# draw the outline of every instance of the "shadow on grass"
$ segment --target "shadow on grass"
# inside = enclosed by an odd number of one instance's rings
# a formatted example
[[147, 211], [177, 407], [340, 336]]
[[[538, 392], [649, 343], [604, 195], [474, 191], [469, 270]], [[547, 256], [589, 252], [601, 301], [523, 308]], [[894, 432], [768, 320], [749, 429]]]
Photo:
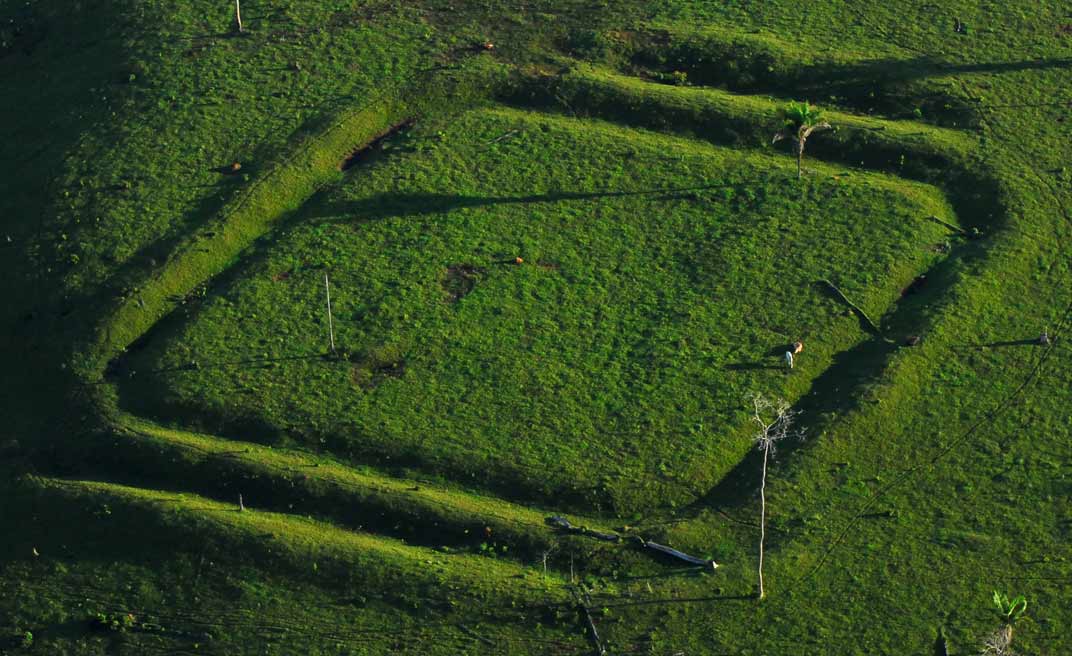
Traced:
[[[865, 385], [878, 379], [886, 369], [890, 356], [902, 346], [901, 336], [924, 333], [931, 317], [942, 311], [942, 300], [946, 298], [968, 263], [979, 261], [985, 255], [986, 245], [977, 240], [959, 246], [924, 273], [929, 282], [926, 288], [894, 303], [880, 320], [883, 329], [877, 334], [866, 328], [861, 317], [861, 330], [873, 334], [870, 339], [836, 355], [828, 368], [813, 381], [808, 392], [799, 399], [792, 409], [801, 412], [802, 425], [808, 432], [805, 440], [787, 441], [779, 446], [778, 459], [783, 462], [799, 449], [808, 447], [824, 429], [839, 418], [860, 409]], [[752, 449], [726, 477], [687, 508], [692, 512], [710, 508], [731, 518], [725, 511], [743, 508], [754, 501], [759, 488], [763, 457], [760, 451]], [[998, 341], [987, 344], [951, 346], [955, 349], [1038, 345], [1039, 338], [1018, 340]], [[829, 294], [831, 302], [844, 303], [836, 294]], [[880, 512], [874, 518], [886, 518]]]
[[663, 80], [670, 79], [669, 74], [679, 69], [688, 74], [690, 81], [701, 85], [722, 87], [735, 92], [761, 93], [817, 100], [830, 98], [849, 108], [868, 113], [878, 112], [893, 116], [915, 116], [955, 127], [975, 124], [979, 117], [980, 105], [965, 98], [950, 94], [938, 86], [923, 82], [931, 78], [971, 74], [998, 74], [1034, 70], [1072, 67], [1072, 58], [1052, 58], [999, 62], [951, 63], [929, 54], [910, 58], [881, 58], [850, 62], [821, 62], [806, 66], [796, 65], [787, 60], [788, 54], [765, 46], [726, 41], [723, 37], [691, 39], [673, 42], [667, 34], [653, 34], [653, 41], [633, 56], [634, 63], [660, 72]]
[[987, 343], [969, 344], [961, 344], [951, 345], [951, 348], [961, 350], [971, 350], [983, 348], [996, 348], [1016, 346], [1037, 346], [1042, 345], [1039, 337], [1026, 339], [999, 341]]
[[756, 362], [743, 362], [726, 364], [723, 368], [727, 370], [734, 371], [771, 370], [784, 370], [788, 368], [784, 365], [780, 366], [768, 362], [758, 361]]
[[698, 577], [710, 575], [710, 568], [700, 567], [689, 567], [687, 568], [680, 568], [656, 574], [617, 577], [615, 581], [638, 581], [664, 579], [678, 577]]
[[525, 204], [596, 200], [604, 198], [651, 196], [658, 200], [698, 199], [697, 192], [723, 188], [734, 188], [742, 185], [723, 184], [691, 187], [625, 191], [578, 192], [561, 191], [511, 197], [489, 197], [428, 193], [380, 193], [365, 199], [342, 203], [325, 204], [313, 207], [302, 215], [305, 220], [321, 220], [325, 222], [348, 222], [359, 219], [368, 220], [442, 213], [463, 208], [485, 207], [506, 204]]
[[[194, 361], [178, 365], [141, 372], [137, 376], [152, 375], [162, 375], [171, 373], [191, 371], [198, 371], [206, 369], [240, 368], [247, 369], [268, 368], [279, 362], [305, 360], [326, 360], [332, 354], [325, 352], [319, 352], [268, 357], [249, 358], [237, 360], [213, 361], [208, 362]], [[118, 358], [112, 361], [106, 374], [107, 377], [115, 377], [135, 374], [122, 358]]]
[[[802, 417], [815, 420], [803, 427], [813, 433], [824, 421], [824, 417], [842, 416], [858, 408], [860, 404], [854, 392], [884, 369], [887, 359], [897, 347], [882, 338], [873, 338], [836, 355], [833, 362], [812, 384], [810, 389], [793, 408], [801, 413]], [[759, 488], [763, 453], [753, 448], [722, 481], [692, 505], [692, 509], [707, 508], [733, 509], [749, 503]], [[797, 450], [807, 445], [807, 440], [786, 441], [778, 446], [778, 458], [784, 461]]]
[[694, 603], [711, 603], [737, 601], [753, 601], [757, 598], [753, 595], [714, 595], [703, 597], [690, 597], [670, 598], [650, 599], [604, 604], [605, 608], [618, 608], [636, 606], [667, 604]]
[[[727, 41], [722, 37], [689, 39], [670, 43], [669, 34], [651, 34], [655, 39], [634, 56], [635, 63], [664, 69], [669, 61], [678, 66], [685, 65], [691, 81], [703, 84], [721, 84], [733, 89], [798, 93], [814, 90], [828, 97], [832, 87], [859, 85], [863, 88], [873, 90], [886, 84], [961, 74], [986, 73], [1003, 73], [1072, 67], [1072, 58], [1058, 57], [997, 62], [952, 63], [934, 55], [924, 55], [908, 58], [876, 58], [852, 62], [829, 61], [803, 66], [775, 66], [786, 61], [787, 54], [767, 47]], [[878, 94], [871, 94], [869, 100], [874, 103]]]
[[836, 63], [815, 65], [804, 70], [800, 77], [796, 90], [817, 90], [830, 85], [867, 85], [870, 89], [886, 83], [962, 74], [985, 73], [1003, 73], [1072, 67], [1072, 58], [1053, 58], [999, 62], [960, 63], [953, 64], [933, 56], [921, 56], [909, 59], [886, 58], [866, 60], [850, 64]]

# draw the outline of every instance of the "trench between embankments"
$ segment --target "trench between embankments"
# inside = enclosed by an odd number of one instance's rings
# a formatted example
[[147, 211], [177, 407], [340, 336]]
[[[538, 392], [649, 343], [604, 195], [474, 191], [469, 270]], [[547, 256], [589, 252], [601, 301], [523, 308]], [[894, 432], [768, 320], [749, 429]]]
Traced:
[[[370, 144], [432, 107], [460, 109], [490, 97], [494, 84], [484, 79], [458, 94], [462, 82], [455, 81], [417, 95], [418, 100], [403, 100], [403, 90], [387, 93], [329, 123], [324, 129], [304, 140], [291, 157], [269, 170], [223, 212], [219, 220], [179, 246], [163, 268], [146, 280], [139, 291], [122, 301], [104, 320], [80, 372], [88, 380], [100, 380], [110, 362], [133, 344], [176, 307], [174, 300], [227, 270], [250, 244], [277, 226], [281, 217], [301, 206], [320, 186], [336, 178], [341, 164], [355, 153], [354, 144]], [[712, 142], [740, 147], [754, 147], [766, 140], [768, 114], [749, 105], [748, 97], [741, 98], [745, 111], [734, 111], [732, 98], [726, 107], [690, 107], [642, 99], [619, 79], [579, 76], [572, 79], [526, 79], [496, 88], [508, 101], [529, 106], [567, 105], [619, 123], [669, 131], [672, 125]], [[995, 184], [969, 171], [964, 145], [946, 149], [916, 135], [907, 143], [864, 125], [855, 125], [812, 153], [823, 159], [852, 163], [932, 183], [945, 172], [941, 186], [949, 195], [959, 216], [975, 216], [979, 225], [999, 225], [1004, 216]], [[126, 428], [114, 386], [98, 385], [94, 402], [101, 416], [115, 429]], [[926, 294], [931, 299], [945, 294], [954, 280], [947, 275], [944, 283], [932, 286]], [[467, 469], [463, 463], [438, 463], [450, 473]], [[514, 488], [509, 481], [488, 482], [492, 490]], [[538, 491], [520, 490], [521, 500], [529, 501]], [[992, 214], [983, 218], [974, 212], [988, 206]], [[879, 372], [886, 367], [886, 356], [876, 366]], [[974, 248], [974, 257], [982, 257], [984, 249]], [[947, 258], [936, 268], [948, 267], [952, 258]], [[888, 321], [899, 323], [903, 320], [895, 314]], [[912, 155], [906, 168], [904, 154]]]
[[[855, 168], [877, 171], [933, 185], [947, 197], [963, 228], [949, 237], [961, 241], [939, 261], [922, 273], [928, 281], [927, 287], [892, 304], [881, 317], [883, 331], [836, 358], [835, 363], [818, 377], [794, 407], [810, 415], [843, 414], [861, 406], [858, 400], [843, 401], [855, 390], [882, 377], [907, 336], [926, 334], [950, 299], [962, 271], [982, 266], [996, 235], [1008, 225], [1009, 200], [999, 178], [969, 138], [958, 132], [919, 123], [897, 122], [832, 112], [830, 120], [842, 128], [808, 141], [808, 157]], [[507, 101], [517, 105], [594, 118], [665, 133], [682, 134], [724, 146], [749, 149], [768, 147], [771, 135], [779, 125], [777, 100], [752, 96], [735, 96], [719, 90], [675, 87], [642, 82], [606, 70], [580, 65], [553, 75], [530, 75]], [[697, 498], [739, 496], [729, 490], [755, 488], [738, 484], [751, 477], [752, 463], [748, 457], [709, 489], [695, 488]], [[829, 422], [817, 418], [811, 428], [821, 429]], [[703, 481], [703, 472], [696, 472], [697, 478]], [[744, 431], [739, 439], [749, 440]]]
[[[545, 552], [556, 538], [543, 524], [544, 513], [490, 498], [474, 496], [437, 485], [413, 486], [404, 479], [376, 474], [348, 478], [337, 465], [297, 454], [272, 454], [271, 448], [254, 444], [242, 451], [240, 442], [163, 428], [130, 414], [121, 407], [115, 381], [116, 361], [177, 311], [194, 291], [226, 274], [251, 246], [278, 227], [322, 187], [336, 180], [373, 149], [426, 116], [463, 111], [487, 102], [503, 82], [501, 68], [477, 62], [472, 68], [422, 78], [408, 86], [389, 90], [328, 120], [322, 128], [303, 137], [285, 158], [270, 166], [214, 220], [174, 246], [162, 267], [138, 282], [132, 291], [104, 313], [90, 343], [80, 345], [71, 359], [76, 374], [84, 381], [78, 401], [87, 410], [99, 439], [80, 446], [86, 452], [68, 457], [120, 481], [174, 490], [194, 488], [199, 493], [233, 502], [238, 480], [248, 496], [267, 509], [325, 517], [344, 526], [361, 528], [431, 546], [451, 544], [466, 548], [486, 539], [484, 532], [493, 530], [497, 540], [509, 542], [517, 557]], [[223, 442], [236, 445], [241, 453], [217, 447]], [[295, 467], [313, 467], [308, 476], [295, 472]], [[333, 471], [319, 476], [321, 463]], [[273, 466], [280, 456], [287, 462], [281, 466]], [[574, 516], [578, 526], [590, 523]]]

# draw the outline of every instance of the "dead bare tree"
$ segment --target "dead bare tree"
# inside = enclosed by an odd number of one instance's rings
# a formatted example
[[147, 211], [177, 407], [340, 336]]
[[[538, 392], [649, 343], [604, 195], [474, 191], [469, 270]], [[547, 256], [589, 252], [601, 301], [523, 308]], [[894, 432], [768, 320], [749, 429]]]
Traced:
[[547, 566], [548, 560], [551, 555], [558, 547], [557, 543], [551, 543], [547, 549], [542, 552], [541, 557], [543, 568], [543, 573], [546, 578], [547, 572]]
[[771, 399], [757, 393], [752, 396], [753, 407], [753, 420], [758, 427], [754, 437], [755, 444], [763, 453], [762, 473], [760, 491], [761, 508], [760, 527], [760, 536], [758, 554], [758, 597], [764, 599], [763, 565], [764, 551], [766, 507], [765, 487], [769, 460], [776, 450], [777, 443], [789, 437], [803, 438], [804, 430], [794, 428], [794, 423], [799, 412], [790, 409], [789, 403], [781, 399]]
[[1012, 632], [1004, 628], [993, 633], [984, 640], [981, 656], [1016, 656], [1016, 652], [1011, 648], [1012, 636]]

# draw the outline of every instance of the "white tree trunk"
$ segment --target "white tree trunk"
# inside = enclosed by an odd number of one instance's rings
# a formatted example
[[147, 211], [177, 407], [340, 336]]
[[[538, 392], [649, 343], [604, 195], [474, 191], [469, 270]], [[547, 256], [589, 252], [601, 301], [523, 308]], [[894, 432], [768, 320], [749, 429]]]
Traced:
[[324, 279], [326, 296], [327, 315], [329, 332], [329, 343], [331, 353], [335, 353], [336, 349], [334, 336], [329, 283], [328, 275], [325, 271]]
[[761, 483], [761, 511], [760, 528], [761, 532], [759, 544], [758, 576], [759, 594], [759, 598], [763, 599], [765, 595], [763, 580], [763, 565], [764, 551], [765, 529], [765, 485], [769, 452], [769, 444], [764, 449], [764, 453]]
[[235, 6], [236, 24], [238, 32], [243, 32], [243, 27], [241, 15], [240, 4], [240, 0], [235, 0]]

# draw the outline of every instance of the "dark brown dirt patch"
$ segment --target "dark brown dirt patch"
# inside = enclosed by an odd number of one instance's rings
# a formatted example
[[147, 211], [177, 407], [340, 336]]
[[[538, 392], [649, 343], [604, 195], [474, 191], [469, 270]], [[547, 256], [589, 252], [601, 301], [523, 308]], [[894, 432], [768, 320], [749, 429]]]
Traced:
[[459, 301], [473, 290], [484, 272], [482, 268], [467, 264], [455, 264], [447, 267], [441, 282], [444, 291], [447, 297], [447, 302], [453, 304]]

